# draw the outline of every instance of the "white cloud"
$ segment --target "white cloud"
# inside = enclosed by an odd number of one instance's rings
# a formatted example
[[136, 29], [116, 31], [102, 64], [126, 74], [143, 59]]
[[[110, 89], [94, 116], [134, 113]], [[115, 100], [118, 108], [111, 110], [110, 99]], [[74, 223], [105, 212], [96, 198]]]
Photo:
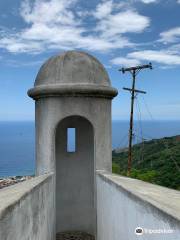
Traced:
[[96, 29], [96, 30], [101, 32], [105, 37], [110, 37], [118, 34], [129, 33], [129, 32], [133, 33], [137, 33], [141, 32], [150, 25], [150, 22], [148, 18], [138, 14], [136, 11], [132, 10], [127, 10], [127, 11], [116, 13], [118, 14], [112, 14], [108, 16], [101, 20]]
[[106, 17], [110, 15], [113, 9], [113, 1], [111, 0], [110, 1], [106, 1], [101, 3], [97, 5], [96, 10], [94, 13], [94, 16], [99, 19], [105, 18]]
[[120, 34], [132, 32], [130, 33], [137, 33], [141, 32], [150, 25], [150, 20], [148, 17], [140, 15], [140, 14], [133, 9], [129, 8], [125, 5], [125, 8], [123, 3], [119, 4], [118, 5], [111, 0], [98, 4], [98, 5], [95, 12], [94, 11], [94, 15], [99, 21], [95, 30], [101, 33], [102, 33], [103, 37], [112, 37]]
[[69, 6], [73, 7], [73, 4], [77, 3], [76, 2], [76, 0], [52, 0], [48, 1], [42, 0], [36, 0], [33, 5], [29, 0], [26, 0], [22, 2], [21, 9], [21, 15], [26, 22], [29, 23], [45, 23], [43, 24], [60, 23], [65, 25], [69, 24], [74, 25], [78, 22], [76, 21], [75, 21], [73, 13], [69, 10]]
[[168, 53], [169, 52], [173, 54], [179, 54], [180, 52], [180, 43], [176, 44], [171, 45], [168, 49]]
[[165, 50], [158, 51], [152, 50], [145, 50], [143, 51], [138, 51], [130, 53], [126, 56], [129, 58], [133, 58], [142, 61], [153, 61], [161, 64], [170, 65], [180, 65], [180, 55], [174, 54], [171, 53]]
[[145, 62], [154, 62], [160, 64], [160, 67], [164, 69], [169, 68], [180, 65], [180, 57], [178, 49], [180, 49], [180, 47], [179, 45], [175, 45], [174, 48], [169, 48], [165, 50], [151, 50], [137, 51], [129, 53], [126, 57], [118, 57], [110, 60], [110, 63], [116, 65], [129, 67], [130, 66], [135, 66], [141, 64]]
[[158, 2], [158, 0], [139, 0], [142, 2], [146, 4]]
[[32, 41], [28, 41], [28, 42], [23, 39], [19, 38], [18, 34], [13, 36], [9, 36], [5, 37], [0, 40], [0, 48], [4, 48], [8, 51], [12, 53], [20, 53], [27, 52], [36, 53], [44, 51], [42, 50], [44, 49], [42, 44], [37, 42]]
[[42, 60], [29, 61], [23, 62], [15, 60], [10, 60], [4, 61], [6, 65], [8, 65], [15, 68], [22, 67], [27, 67], [38, 66], [36, 65], [41, 66], [42, 64], [45, 60], [46, 59], [42, 59]]
[[166, 43], [174, 43], [179, 41], [180, 39], [180, 27], [175, 27], [177, 28], [170, 29], [169, 31], [163, 32], [160, 34], [161, 38], [159, 41]]
[[145, 4], [157, 3], [161, 1], [162, 0], [129, 0], [130, 3], [134, 3], [141, 2]]
[[158, 41], [165, 43], [171, 43], [176, 42], [180, 40], [180, 27], [175, 27], [177, 28], [173, 28], [167, 31], [160, 33], [160, 40]]
[[116, 58], [115, 58], [110, 61], [112, 64], [121, 66], [130, 67], [139, 65], [141, 63], [140, 60], [136, 59], [122, 57], [118, 57]]
[[115, 4], [113, 0], [104, 1], [97, 5], [95, 11], [88, 14], [86, 13], [92, 20], [93, 26], [89, 27], [86, 22], [84, 16], [78, 8], [77, 13], [75, 10], [79, 0], [38, 0], [32, 1], [28, 0], [24, 0], [21, 5], [20, 12], [22, 18], [27, 25], [25, 28], [20, 30], [15, 33], [7, 31], [1, 33], [0, 46], [10, 52], [17, 53], [26, 52], [33, 53], [37, 53], [53, 49], [61, 50], [79, 48], [89, 50], [106, 51], [126, 47], [134, 46], [125, 35], [127, 33], [139, 33], [145, 30], [149, 26], [150, 22], [149, 18], [141, 15], [133, 9], [125, 10], [122, 9], [123, 4]]

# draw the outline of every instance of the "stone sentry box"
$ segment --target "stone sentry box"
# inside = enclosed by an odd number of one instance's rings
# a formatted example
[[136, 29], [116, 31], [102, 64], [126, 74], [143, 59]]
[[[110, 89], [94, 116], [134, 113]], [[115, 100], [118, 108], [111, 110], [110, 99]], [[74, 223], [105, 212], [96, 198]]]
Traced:
[[[102, 170], [111, 171], [111, 103], [112, 98], [117, 95], [117, 90], [111, 87], [110, 81], [107, 73], [102, 64], [92, 56], [84, 52], [68, 51], [61, 55], [55, 56], [46, 61], [40, 69], [36, 79], [34, 87], [28, 91], [28, 95], [35, 100], [36, 147], [36, 174], [40, 175], [54, 171], [54, 189], [48, 194], [54, 194], [55, 198], [54, 212], [56, 227], [55, 232], [72, 231], [81, 231], [89, 233], [96, 236], [96, 185], [95, 180], [96, 170]], [[74, 128], [75, 132], [75, 149], [71, 152], [68, 151], [68, 128]]]

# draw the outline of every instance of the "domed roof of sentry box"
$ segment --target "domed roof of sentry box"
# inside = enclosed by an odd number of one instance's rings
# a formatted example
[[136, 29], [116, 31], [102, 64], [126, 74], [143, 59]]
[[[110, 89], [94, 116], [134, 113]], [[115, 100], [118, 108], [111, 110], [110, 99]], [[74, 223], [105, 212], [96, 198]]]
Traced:
[[107, 73], [104, 67], [97, 59], [90, 55], [86, 53], [77, 51], [68, 51], [62, 54], [52, 57], [43, 64], [38, 73], [35, 82], [34, 88], [29, 90], [28, 94], [35, 99], [43, 96], [52, 95], [50, 96], [59, 95], [77, 95], [77, 94], [84, 95], [94, 95], [94, 92], [99, 92], [99, 95], [101, 95], [107, 91], [111, 96], [111, 98], [117, 95], [117, 90], [111, 87], [110, 81]]

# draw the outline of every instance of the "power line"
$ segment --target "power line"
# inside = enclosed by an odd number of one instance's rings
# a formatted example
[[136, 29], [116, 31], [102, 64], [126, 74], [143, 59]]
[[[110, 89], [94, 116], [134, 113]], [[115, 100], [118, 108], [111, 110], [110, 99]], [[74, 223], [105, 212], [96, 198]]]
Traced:
[[140, 105], [138, 99], [136, 99], [136, 104], [138, 112], [138, 114], [139, 125], [141, 137], [143, 140], [143, 136], [142, 123], [142, 119], [141, 115], [143, 114], [141, 114]]
[[141, 159], [142, 163], [144, 159], [144, 142], [143, 133], [142, 124], [142, 120], [140, 106], [138, 99], [136, 99], [136, 103], [138, 111], [139, 124], [141, 139]]
[[[175, 163], [174, 164], [179, 172], [180, 172], [180, 167], [174, 158], [172, 153], [170, 149], [169, 148], [168, 144], [165, 138], [162, 138], [162, 140], [166, 149], [169, 151], [171, 160]], [[149, 113], [150, 118], [154, 121], [155, 121], [149, 108], [146, 102], [144, 96], [143, 98], [144, 104], [148, 113]], [[155, 141], [157, 141], [156, 139]]]
[[154, 119], [150, 110], [147, 103], [146, 102], [145, 98], [144, 97], [145, 96], [142, 96], [143, 98], [144, 104], [147, 111], [152, 121], [154, 121]]
[[127, 134], [125, 134], [121, 139], [118, 144], [118, 147], [119, 145], [121, 148], [122, 143], [126, 143], [124, 144], [126, 145], [122, 144], [124, 145], [122, 146], [126, 146], [127, 138]]

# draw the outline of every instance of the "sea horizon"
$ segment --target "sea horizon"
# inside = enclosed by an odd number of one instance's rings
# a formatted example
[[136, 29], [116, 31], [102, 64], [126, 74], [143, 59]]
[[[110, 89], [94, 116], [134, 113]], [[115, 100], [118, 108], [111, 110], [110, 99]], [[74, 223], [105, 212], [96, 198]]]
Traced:
[[[35, 172], [35, 121], [0, 121], [0, 178], [4, 177], [13, 176], [18, 176], [33, 175]], [[135, 135], [133, 145], [142, 141], [142, 139], [146, 140], [157, 139], [164, 137], [168, 137], [178, 135], [180, 135], [180, 120], [143, 120], [141, 123], [135, 119], [134, 124], [134, 133]], [[128, 139], [129, 120], [112, 120], [112, 149], [121, 148], [127, 147]]]

